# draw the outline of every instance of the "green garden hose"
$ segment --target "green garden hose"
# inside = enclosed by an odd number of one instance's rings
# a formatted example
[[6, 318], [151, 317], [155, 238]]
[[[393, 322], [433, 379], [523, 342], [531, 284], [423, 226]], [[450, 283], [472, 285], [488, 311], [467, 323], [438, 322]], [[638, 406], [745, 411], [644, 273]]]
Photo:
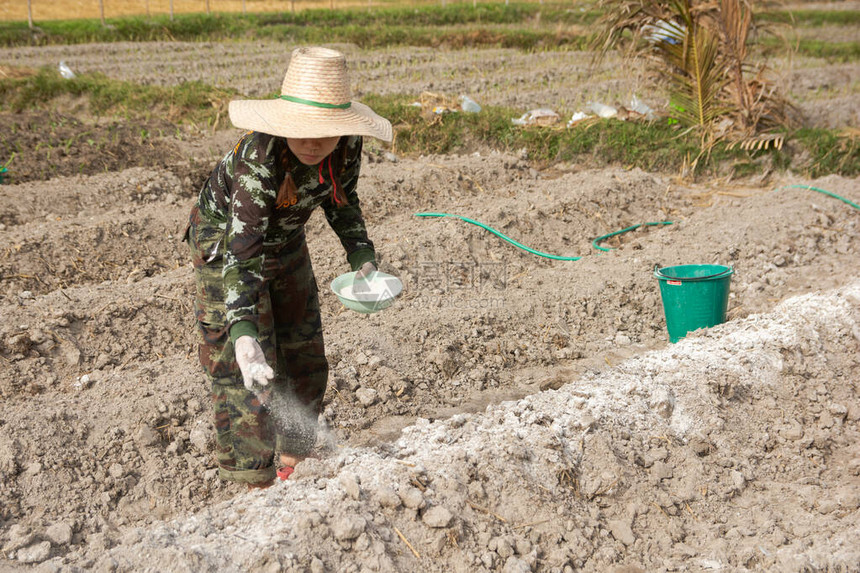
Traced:
[[[419, 217], [447, 217], [456, 218], [484, 229], [492, 233], [519, 248], [535, 255], [555, 260], [568, 261], [577, 261], [583, 257], [566, 257], [540, 252], [522, 244], [487, 225], [475, 220], [463, 216], [445, 213], [414, 213]], [[638, 224], [597, 237], [592, 242], [592, 246], [601, 251], [609, 251], [614, 249], [599, 246], [599, 243], [607, 239], [636, 229], [642, 226], [649, 226], [672, 225], [673, 221], [658, 221]], [[776, 189], [800, 188], [819, 192], [842, 201], [860, 211], [860, 205], [829, 191], [806, 185], [795, 184]]]
[[565, 257], [544, 253], [530, 248], [510, 238], [489, 226], [477, 221], [466, 217], [444, 213], [415, 213], [415, 216], [422, 217], [448, 217], [460, 219], [464, 221], [482, 228], [492, 233], [515, 246], [528, 252], [548, 259], [567, 261], [577, 261], [583, 257]]
[[599, 246], [599, 243], [608, 238], [634, 230], [642, 226], [649, 226], [670, 225], [674, 223], [671, 221], [662, 221], [660, 222], [650, 222], [634, 225], [621, 230], [606, 234], [596, 238], [592, 242], [592, 246], [596, 249], [603, 251], [609, 251], [614, 249]]
[[831, 197], [839, 200], [851, 206], [856, 209], [860, 210], [860, 205], [848, 199], [826, 190], [818, 188], [812, 186], [797, 184], [782, 187], [777, 189], [777, 191], [784, 189], [795, 188], [805, 189], [815, 191], [827, 195]]
[[[535, 255], [555, 260], [570, 261], [577, 261], [583, 257], [568, 257], [549, 254], [538, 251], [524, 245], [494, 229], [478, 221], [466, 217], [444, 213], [415, 213], [415, 216], [422, 217], [449, 217], [459, 219], [482, 228], [492, 233], [515, 246]], [[671, 220], [661, 222], [652, 222], [639, 224], [598, 237], [592, 243], [593, 247], [605, 252], [613, 249], [600, 247], [598, 243], [605, 239], [631, 231], [644, 225], [648, 226], [665, 225], [672, 224]]]

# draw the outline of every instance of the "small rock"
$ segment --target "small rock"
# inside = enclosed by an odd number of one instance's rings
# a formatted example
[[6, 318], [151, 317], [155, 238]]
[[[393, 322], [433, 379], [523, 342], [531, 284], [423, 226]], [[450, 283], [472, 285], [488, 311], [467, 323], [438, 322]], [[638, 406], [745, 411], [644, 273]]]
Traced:
[[817, 508], [818, 512], [824, 515], [827, 515], [839, 509], [839, 505], [838, 501], [829, 499], [825, 499], [819, 504]]
[[398, 493], [404, 506], [408, 508], [417, 510], [426, 506], [426, 502], [421, 491], [416, 488], [411, 486], [406, 487]]
[[53, 524], [47, 528], [45, 535], [54, 545], [61, 546], [67, 545], [71, 542], [73, 534], [73, 528], [69, 523], [61, 521]]
[[621, 332], [618, 332], [615, 336], [614, 340], [615, 346], [622, 347], [628, 346], [632, 343], [630, 337]]
[[388, 487], [382, 487], [376, 492], [376, 496], [379, 502], [383, 507], [396, 508], [400, 506], [402, 502], [396, 491], [392, 488]]
[[474, 499], [481, 499], [485, 497], [486, 493], [482, 483], [476, 480], [469, 483], [468, 486], [468, 492], [470, 497]]
[[844, 404], [835, 403], [830, 405], [829, 409], [832, 415], [838, 419], [845, 419], [848, 413], [848, 409]]
[[100, 370], [106, 366], [111, 363], [111, 356], [105, 353], [100, 353], [97, 357], [94, 366], [94, 370]]
[[496, 558], [496, 554], [488, 551], [481, 554], [480, 559], [485, 568], [492, 570], [494, 569]]
[[531, 542], [527, 539], [523, 538], [517, 538], [514, 543], [515, 547], [516, 553], [523, 556], [529, 554], [532, 550], [532, 546]]
[[626, 546], [632, 545], [635, 541], [635, 537], [632, 531], [631, 524], [626, 520], [610, 520], [608, 523], [609, 528], [614, 538], [622, 543]]
[[362, 387], [356, 391], [356, 396], [363, 407], [367, 408], [377, 402], [378, 397], [378, 393], [375, 389]]
[[659, 388], [654, 391], [650, 405], [651, 409], [663, 418], [667, 419], [671, 418], [675, 405], [675, 397], [673, 392], [668, 388]]
[[17, 560], [23, 563], [40, 563], [46, 560], [50, 556], [51, 544], [48, 540], [32, 545], [18, 550], [17, 555]]
[[61, 354], [68, 366], [77, 367], [81, 363], [82, 357], [80, 349], [70, 343], [63, 343], [61, 346]]
[[168, 445], [165, 450], [167, 454], [174, 455], [181, 455], [185, 450], [184, 444], [181, 439], [176, 439]]
[[361, 494], [361, 490], [358, 482], [358, 478], [352, 473], [345, 472], [340, 474], [339, 479], [340, 484], [343, 486], [349, 496], [354, 500], [359, 500]]
[[29, 528], [21, 524], [15, 524], [10, 527], [8, 531], [8, 542], [3, 547], [3, 552], [6, 553], [14, 551], [22, 547], [30, 545], [36, 538]]
[[586, 411], [582, 415], [580, 419], [580, 427], [587, 430], [596, 424], [596, 420], [591, 413]]
[[795, 441], [800, 440], [804, 434], [804, 430], [802, 425], [797, 420], [793, 420], [788, 427], [783, 429], [780, 433], [782, 434], [785, 439]]
[[731, 480], [735, 490], [740, 491], [744, 489], [746, 481], [742, 473], [736, 470], [732, 470], [730, 473]]
[[496, 552], [501, 558], [506, 559], [514, 555], [514, 550], [513, 545], [509, 539], [503, 536], [499, 536], [490, 540], [488, 547]]
[[431, 528], [441, 528], [448, 527], [453, 519], [453, 516], [451, 512], [442, 506], [433, 506], [422, 514], [422, 521]]
[[366, 520], [359, 516], [346, 516], [332, 523], [331, 527], [333, 535], [337, 540], [346, 541], [358, 538], [364, 531], [366, 527]]
[[191, 430], [189, 437], [189, 441], [196, 450], [202, 453], [208, 453], [210, 450], [210, 441], [212, 434], [207, 424], [201, 421], [198, 421]]
[[655, 461], [651, 469], [652, 475], [655, 480], [660, 481], [664, 479], [668, 479], [673, 477], [673, 470], [672, 466], [664, 462], [660, 461]]
[[146, 425], [143, 425], [136, 431], [135, 438], [139, 446], [151, 446], [156, 444], [160, 440], [158, 433], [153, 429]]
[[119, 463], [112, 463], [108, 469], [108, 472], [110, 476], [116, 479], [120, 479], [125, 474], [123, 466]]
[[507, 559], [503, 568], [503, 573], [530, 573], [532, 569], [527, 562], [515, 556], [512, 556]]
[[37, 462], [31, 462], [27, 467], [24, 472], [24, 476], [30, 477], [34, 476], [40, 473], [43, 467], [41, 463]]

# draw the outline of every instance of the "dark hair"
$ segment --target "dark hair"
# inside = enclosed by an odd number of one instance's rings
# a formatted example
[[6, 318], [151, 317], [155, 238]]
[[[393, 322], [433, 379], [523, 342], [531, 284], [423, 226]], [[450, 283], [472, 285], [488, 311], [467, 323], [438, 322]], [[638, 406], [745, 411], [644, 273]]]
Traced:
[[[340, 176], [345, 168], [347, 152], [346, 136], [342, 136], [334, 150], [322, 163], [328, 162], [333, 187], [332, 200], [337, 206], [346, 205], [347, 199], [340, 183]], [[276, 202], [277, 207], [294, 205], [297, 201], [297, 187], [292, 176], [292, 169], [297, 160], [285, 142], [280, 154], [280, 163], [285, 174], [278, 191]]]

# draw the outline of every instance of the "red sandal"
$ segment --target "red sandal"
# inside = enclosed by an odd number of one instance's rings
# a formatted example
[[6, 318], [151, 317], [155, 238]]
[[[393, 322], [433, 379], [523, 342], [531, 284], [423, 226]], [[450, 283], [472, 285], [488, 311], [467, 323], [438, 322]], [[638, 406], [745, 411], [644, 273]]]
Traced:
[[294, 468], [290, 466], [285, 466], [277, 469], [277, 476], [282, 480], [287, 480], [292, 473], [294, 472]]

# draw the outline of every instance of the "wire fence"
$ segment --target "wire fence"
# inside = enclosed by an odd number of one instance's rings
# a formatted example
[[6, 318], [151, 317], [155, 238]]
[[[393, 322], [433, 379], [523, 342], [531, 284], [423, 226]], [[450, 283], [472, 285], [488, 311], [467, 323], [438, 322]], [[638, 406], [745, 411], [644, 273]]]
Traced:
[[[31, 27], [39, 20], [57, 20], [99, 18], [104, 24], [108, 18], [168, 15], [171, 19], [177, 14], [200, 13], [231, 13], [294, 12], [309, 9], [381, 8], [386, 7], [423, 6], [456, 4], [465, 3], [476, 5], [478, 0], [29, 0], [25, 3], [20, 0], [0, 0], [0, 21], [20, 21], [27, 20]], [[524, 0], [530, 2], [543, 4], [543, 0]], [[497, 0], [506, 4], [510, 0]]]

